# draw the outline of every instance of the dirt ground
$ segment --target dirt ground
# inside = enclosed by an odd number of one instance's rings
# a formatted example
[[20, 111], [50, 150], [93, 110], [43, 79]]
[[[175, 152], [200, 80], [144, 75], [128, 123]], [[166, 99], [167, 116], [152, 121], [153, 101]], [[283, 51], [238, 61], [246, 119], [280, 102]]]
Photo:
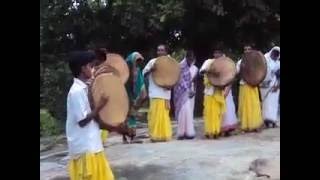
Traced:
[[[270, 129], [263, 130], [261, 133], [256, 133], [240, 134], [233, 136], [216, 140], [207, 140], [203, 138], [203, 121], [197, 118], [195, 125], [198, 133], [196, 139], [180, 141], [175, 139], [169, 142], [161, 143], [152, 143], [147, 139], [143, 139], [144, 143], [140, 144], [122, 144], [122, 140], [121, 136], [115, 134], [111, 134], [106, 145], [105, 151], [110, 164], [117, 180], [244, 180], [267, 179], [280, 179], [280, 128]], [[66, 166], [68, 159], [65, 139], [61, 138], [54, 146], [45, 151], [44, 140], [42, 142], [40, 157], [40, 172], [41, 180], [57, 179], [68, 179]], [[147, 133], [147, 128], [142, 128], [138, 130], [138, 135]], [[176, 125], [174, 124], [174, 130]]]

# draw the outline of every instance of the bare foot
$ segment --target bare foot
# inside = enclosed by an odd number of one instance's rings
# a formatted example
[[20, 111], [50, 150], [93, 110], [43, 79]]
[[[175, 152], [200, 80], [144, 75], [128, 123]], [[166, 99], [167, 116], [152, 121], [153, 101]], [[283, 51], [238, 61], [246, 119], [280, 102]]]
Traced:
[[141, 138], [142, 139], [149, 138], [149, 135], [141, 134], [143, 135], [139, 135], [135, 137], [137, 138]]
[[135, 139], [131, 141], [130, 140], [130, 144], [136, 143], [137, 144], [142, 144], [144, 142], [141, 140], [137, 140]]

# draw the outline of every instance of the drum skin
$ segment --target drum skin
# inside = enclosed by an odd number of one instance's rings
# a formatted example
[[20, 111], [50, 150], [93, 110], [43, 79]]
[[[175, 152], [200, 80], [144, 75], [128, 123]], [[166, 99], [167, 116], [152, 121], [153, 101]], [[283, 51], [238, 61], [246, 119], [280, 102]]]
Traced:
[[222, 88], [232, 83], [235, 78], [236, 74], [236, 66], [233, 60], [228, 57], [221, 57], [216, 59], [212, 62], [208, 71], [208, 78], [211, 84], [216, 87], [220, 87]]
[[104, 123], [108, 125], [117, 126], [125, 121], [129, 110], [129, 105], [128, 96], [124, 85], [119, 77], [111, 73], [104, 73], [99, 75], [94, 79], [91, 90], [93, 102], [96, 106], [102, 97], [108, 98], [107, 104], [103, 107], [99, 113], [99, 118], [103, 124]]
[[154, 66], [155, 70], [151, 74], [154, 81], [158, 86], [165, 88], [171, 88], [178, 82], [180, 75], [180, 66], [178, 62], [174, 59], [170, 57], [166, 56], [162, 56], [157, 58], [155, 63]]
[[252, 86], [257, 86], [264, 80], [267, 73], [267, 67], [266, 60], [263, 54], [259, 51], [257, 51], [253, 50], [243, 55], [242, 60], [240, 66], [240, 75], [243, 80], [248, 84]]

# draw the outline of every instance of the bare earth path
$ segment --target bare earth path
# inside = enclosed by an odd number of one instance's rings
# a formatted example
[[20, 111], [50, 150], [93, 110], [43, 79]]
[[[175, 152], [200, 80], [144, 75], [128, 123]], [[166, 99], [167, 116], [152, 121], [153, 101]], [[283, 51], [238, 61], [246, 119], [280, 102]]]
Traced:
[[[105, 151], [117, 180], [241, 180], [268, 179], [267, 176], [271, 179], [280, 179], [279, 175], [280, 167], [280, 128], [270, 129], [264, 130], [260, 133], [239, 134], [239, 135], [217, 140], [206, 140], [201, 137], [203, 121], [197, 120], [195, 124], [198, 133], [196, 139], [182, 141], [174, 140], [164, 143], [150, 143], [147, 138], [143, 144], [123, 144], [119, 135], [111, 136], [108, 140], [107, 147]], [[66, 165], [68, 160], [65, 151], [65, 142], [57, 148], [60, 153], [53, 156], [46, 156], [49, 154], [56, 153], [54, 149], [40, 154], [40, 175], [42, 180], [49, 179], [67, 179]], [[142, 134], [146, 133], [146, 129], [139, 129], [138, 134]], [[248, 171], [250, 166], [252, 171]], [[257, 174], [262, 176], [257, 178]], [[252, 162], [257, 159], [255, 163]]]

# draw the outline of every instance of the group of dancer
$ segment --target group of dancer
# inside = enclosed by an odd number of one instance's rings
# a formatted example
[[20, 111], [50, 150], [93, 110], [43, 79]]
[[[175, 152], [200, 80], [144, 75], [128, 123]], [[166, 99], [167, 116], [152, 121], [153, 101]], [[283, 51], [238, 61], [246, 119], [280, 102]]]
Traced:
[[[273, 47], [265, 56], [267, 67], [267, 74], [261, 85], [253, 87], [249, 85], [241, 78], [240, 81], [238, 110], [237, 114], [232, 93], [232, 84], [222, 89], [214, 87], [209, 81], [207, 75], [210, 66], [213, 61], [218, 58], [225, 57], [222, 48], [216, 48], [213, 53], [213, 58], [205, 61], [199, 71], [195, 64], [196, 59], [194, 53], [190, 50], [186, 52], [186, 56], [180, 63], [180, 67], [181, 71], [179, 80], [172, 90], [161, 87], [156, 84], [150, 74], [153, 70], [156, 58], [149, 61], [141, 72], [139, 67], [134, 67], [138, 70], [131, 70], [137, 80], [133, 86], [140, 87], [140, 92], [143, 92], [143, 96], [136, 95], [135, 97], [142, 98], [147, 98], [145, 91], [144, 81], [142, 81], [143, 77], [147, 79], [148, 85], [148, 95], [150, 100], [150, 104], [148, 116], [148, 121], [149, 135], [152, 142], [172, 140], [172, 131], [171, 122], [169, 114], [170, 107], [171, 91], [173, 92], [173, 100], [175, 108], [175, 118], [178, 122], [177, 133], [178, 140], [185, 139], [191, 139], [195, 138], [194, 118], [193, 114], [195, 101], [196, 85], [195, 81], [198, 75], [203, 76], [204, 84], [204, 108], [203, 112], [204, 124], [204, 134], [208, 139], [217, 138], [222, 135], [228, 136], [239, 127], [245, 132], [260, 131], [262, 127], [277, 127], [276, 123], [278, 119], [280, 78], [276, 75], [280, 73], [280, 47]], [[159, 45], [157, 51], [157, 56], [169, 56], [167, 47], [164, 45]], [[244, 47], [244, 54], [249, 53], [259, 53], [253, 49], [248, 45]], [[238, 74], [240, 70], [241, 59], [236, 64]], [[139, 92], [136, 90], [131, 89], [131, 92]], [[137, 59], [142, 56], [138, 53]], [[134, 106], [139, 108], [139, 105]], [[137, 99], [132, 100], [137, 101]]]
[[[171, 140], [173, 135], [170, 114], [170, 100], [173, 98], [176, 119], [178, 123], [177, 134], [177, 139], [191, 139], [195, 138], [194, 117], [194, 109], [196, 89], [196, 80], [198, 76], [203, 76], [204, 84], [204, 108], [203, 112], [204, 124], [204, 135], [208, 138], [218, 138], [221, 134], [228, 135], [240, 125], [242, 131], [259, 131], [263, 124], [275, 127], [278, 116], [280, 77], [280, 47], [275, 47], [265, 54], [267, 66], [267, 74], [261, 86], [252, 87], [241, 79], [239, 93], [238, 114], [236, 110], [230, 85], [222, 89], [214, 87], [209, 81], [207, 75], [210, 64], [217, 59], [225, 56], [222, 49], [214, 49], [213, 58], [205, 61], [199, 70], [195, 65], [196, 59], [193, 51], [188, 50], [185, 57], [180, 63], [180, 79], [172, 89], [158, 86], [151, 75], [155, 68], [156, 58], [149, 60], [143, 69], [144, 57], [138, 52], [133, 52], [126, 59], [130, 72], [126, 87], [131, 109], [137, 110], [142, 107], [143, 103], [149, 99], [148, 124], [149, 136], [152, 142], [161, 142]], [[99, 49], [94, 52], [83, 51], [72, 53], [69, 64], [74, 80], [67, 97], [67, 113], [66, 132], [70, 157], [69, 172], [71, 180], [90, 179], [104, 180], [115, 179], [105, 155], [103, 145], [109, 131], [115, 131], [121, 133], [126, 131], [123, 126], [115, 127], [106, 125], [102, 126], [97, 120], [99, 111], [108, 104], [108, 99], [102, 98], [95, 106], [91, 105], [89, 89], [93, 78], [104, 72], [102, 68], [98, 68], [107, 58], [105, 49]], [[136, 113], [130, 113], [125, 124], [131, 129], [135, 129], [139, 118]], [[166, 45], [161, 44], [157, 48], [157, 57], [164, 56], [170, 56]], [[244, 53], [255, 53], [251, 46], [244, 46]], [[241, 59], [237, 63], [237, 70], [239, 73]]]

